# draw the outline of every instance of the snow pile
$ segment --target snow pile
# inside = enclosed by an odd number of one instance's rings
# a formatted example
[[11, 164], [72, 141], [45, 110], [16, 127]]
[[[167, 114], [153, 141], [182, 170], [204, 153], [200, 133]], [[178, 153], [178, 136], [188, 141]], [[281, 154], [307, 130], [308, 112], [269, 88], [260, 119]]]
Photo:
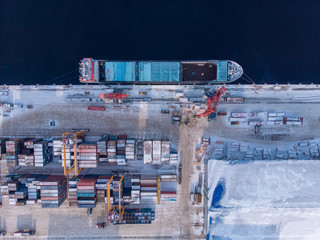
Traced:
[[314, 224], [320, 221], [320, 161], [309, 160], [293, 161], [280, 161], [232, 162], [213, 160], [209, 160], [208, 165], [208, 232], [211, 239], [320, 239], [320, 224]]

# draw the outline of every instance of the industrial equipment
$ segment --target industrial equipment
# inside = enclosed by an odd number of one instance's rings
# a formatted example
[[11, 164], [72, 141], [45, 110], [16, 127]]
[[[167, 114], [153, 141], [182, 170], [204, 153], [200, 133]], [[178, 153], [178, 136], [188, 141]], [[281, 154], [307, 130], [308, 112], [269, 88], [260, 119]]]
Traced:
[[[75, 175], [78, 176], [78, 175], [82, 170], [82, 168], [79, 169], [78, 167], [77, 158], [77, 146], [78, 146], [77, 142], [78, 136], [82, 133], [86, 131], [87, 130], [81, 130], [79, 131], [73, 131], [67, 132], [62, 134], [63, 152], [64, 170], [64, 175], [67, 176], [74, 168], [75, 172]], [[74, 163], [67, 171], [66, 160], [66, 146], [69, 145], [73, 145], [74, 149]]]
[[199, 118], [202, 117], [206, 117], [216, 112], [217, 108], [217, 106], [221, 97], [224, 93], [226, 90], [226, 89], [223, 85], [220, 89], [212, 93], [208, 91], [205, 91], [205, 94], [208, 98], [207, 108], [206, 111], [196, 116]]

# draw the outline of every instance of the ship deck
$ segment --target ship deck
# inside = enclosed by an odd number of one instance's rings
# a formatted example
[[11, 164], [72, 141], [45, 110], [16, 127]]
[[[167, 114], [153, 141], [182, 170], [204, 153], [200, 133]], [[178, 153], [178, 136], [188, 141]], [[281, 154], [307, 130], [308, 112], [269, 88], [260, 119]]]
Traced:
[[187, 82], [197, 81], [198, 82], [205, 82], [212, 81], [217, 79], [217, 65], [209, 63], [182, 63], [182, 81]]

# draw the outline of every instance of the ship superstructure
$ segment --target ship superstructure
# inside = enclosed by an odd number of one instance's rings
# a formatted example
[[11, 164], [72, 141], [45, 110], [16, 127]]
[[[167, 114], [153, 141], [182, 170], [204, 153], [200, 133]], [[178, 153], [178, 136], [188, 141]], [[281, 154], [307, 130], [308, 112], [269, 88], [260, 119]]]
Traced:
[[181, 83], [186, 84], [203, 84], [212, 83], [221, 84], [233, 82], [240, 78], [243, 73], [242, 67], [234, 61], [226, 60], [191, 61], [116, 61], [98, 60], [91, 58], [84, 58], [80, 63], [79, 71], [80, 75], [79, 80], [83, 83], [106, 83], [110, 84], [115, 83], [134, 84], [177, 84]]

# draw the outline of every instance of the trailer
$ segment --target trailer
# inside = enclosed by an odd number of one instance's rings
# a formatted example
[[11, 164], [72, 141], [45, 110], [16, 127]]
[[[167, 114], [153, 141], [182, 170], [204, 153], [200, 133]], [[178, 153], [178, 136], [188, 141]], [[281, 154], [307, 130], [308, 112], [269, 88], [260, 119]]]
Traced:
[[246, 118], [238, 117], [229, 117], [229, 121], [234, 121], [245, 122], [246, 120]]
[[153, 149], [152, 141], [150, 140], [145, 140], [144, 143], [144, 154], [143, 156], [144, 160], [144, 164], [151, 164], [153, 161], [152, 155]]
[[88, 110], [97, 111], [105, 111], [105, 107], [99, 106], [88, 106]]

